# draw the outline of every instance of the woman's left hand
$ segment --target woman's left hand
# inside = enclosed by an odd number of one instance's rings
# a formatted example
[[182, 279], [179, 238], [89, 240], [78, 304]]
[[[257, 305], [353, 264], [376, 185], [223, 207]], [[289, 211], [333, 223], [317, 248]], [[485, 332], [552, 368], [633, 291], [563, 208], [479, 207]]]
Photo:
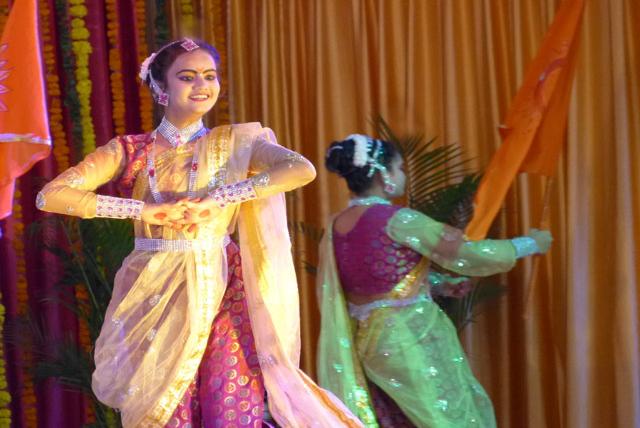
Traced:
[[188, 200], [182, 203], [187, 207], [184, 216], [184, 222], [188, 224], [187, 230], [190, 232], [194, 232], [198, 224], [209, 221], [216, 216], [220, 214], [221, 209], [215, 201], [210, 197], [199, 199]]

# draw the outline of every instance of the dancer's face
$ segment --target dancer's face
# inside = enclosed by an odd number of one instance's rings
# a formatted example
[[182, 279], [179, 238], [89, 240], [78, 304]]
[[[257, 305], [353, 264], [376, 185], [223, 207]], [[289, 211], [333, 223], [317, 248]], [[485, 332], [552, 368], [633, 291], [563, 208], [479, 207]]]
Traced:
[[207, 113], [214, 105], [217, 100], [220, 90], [220, 85], [217, 75], [217, 65], [209, 53], [201, 48], [178, 56], [168, 70], [166, 75], [167, 91], [169, 98], [169, 104], [168, 109], [178, 116], [198, 117]]
[[396, 184], [396, 188], [394, 192], [390, 195], [393, 199], [404, 195], [406, 183], [406, 175], [404, 171], [404, 161], [401, 155], [396, 154], [391, 162], [390, 166], [388, 167], [388, 171], [392, 182]]

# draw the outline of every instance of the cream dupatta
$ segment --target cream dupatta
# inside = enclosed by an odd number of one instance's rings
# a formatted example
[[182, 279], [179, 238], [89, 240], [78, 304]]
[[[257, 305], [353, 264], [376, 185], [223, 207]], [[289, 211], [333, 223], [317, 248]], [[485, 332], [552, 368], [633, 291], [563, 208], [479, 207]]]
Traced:
[[[193, 251], [160, 252], [135, 250], [125, 259], [115, 278], [113, 293], [95, 349], [95, 369], [92, 385], [95, 394], [103, 403], [120, 410], [124, 427], [162, 427], [168, 420], [194, 378], [207, 343], [212, 323], [225, 290], [227, 281], [227, 264], [224, 244], [235, 207], [229, 207], [213, 220], [201, 226], [197, 236], [190, 236], [167, 227], [156, 226], [135, 222], [135, 238], [151, 238], [168, 240], [189, 239], [195, 242]], [[170, 193], [165, 199], [186, 195], [188, 174], [194, 150], [199, 150], [200, 167], [197, 179], [198, 196], [204, 196], [209, 186], [210, 178], [226, 161], [228, 154], [225, 150], [232, 138], [229, 126], [215, 129], [193, 146], [185, 146], [164, 152], [156, 158], [156, 174], [159, 188]], [[146, 171], [137, 177], [133, 192], [133, 198], [151, 202]], [[241, 131], [235, 138], [245, 136]]]

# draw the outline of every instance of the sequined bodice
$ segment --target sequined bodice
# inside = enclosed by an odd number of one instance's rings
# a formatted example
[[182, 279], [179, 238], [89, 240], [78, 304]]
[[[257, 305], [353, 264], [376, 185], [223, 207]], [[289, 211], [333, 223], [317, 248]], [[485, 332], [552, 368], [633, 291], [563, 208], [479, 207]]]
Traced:
[[413, 269], [421, 259], [421, 255], [411, 249], [393, 241], [385, 232], [385, 228], [389, 219], [402, 207], [386, 205], [374, 205], [366, 210], [359, 219], [353, 229], [343, 235], [334, 230], [333, 236], [335, 256], [341, 283], [346, 292], [364, 295], [387, 293]]

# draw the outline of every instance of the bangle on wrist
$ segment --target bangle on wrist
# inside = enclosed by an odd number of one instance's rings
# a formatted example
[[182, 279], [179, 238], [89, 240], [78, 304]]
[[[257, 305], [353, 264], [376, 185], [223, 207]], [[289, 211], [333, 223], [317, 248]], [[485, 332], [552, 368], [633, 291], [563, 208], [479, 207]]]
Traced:
[[233, 184], [221, 186], [215, 189], [211, 192], [209, 194], [215, 202], [221, 209], [229, 205], [237, 204], [258, 198], [254, 186], [253, 180], [247, 179]]
[[119, 219], [130, 218], [140, 220], [142, 212], [144, 206], [144, 202], [139, 200], [122, 198], [101, 195], [97, 195], [96, 210], [96, 217], [107, 218], [115, 218]]
[[522, 258], [531, 255], [535, 254], [540, 253], [540, 249], [536, 242], [533, 238], [526, 236], [528, 237], [520, 237], [512, 239], [511, 238], [511, 242], [514, 246], [516, 250], [516, 258]]

